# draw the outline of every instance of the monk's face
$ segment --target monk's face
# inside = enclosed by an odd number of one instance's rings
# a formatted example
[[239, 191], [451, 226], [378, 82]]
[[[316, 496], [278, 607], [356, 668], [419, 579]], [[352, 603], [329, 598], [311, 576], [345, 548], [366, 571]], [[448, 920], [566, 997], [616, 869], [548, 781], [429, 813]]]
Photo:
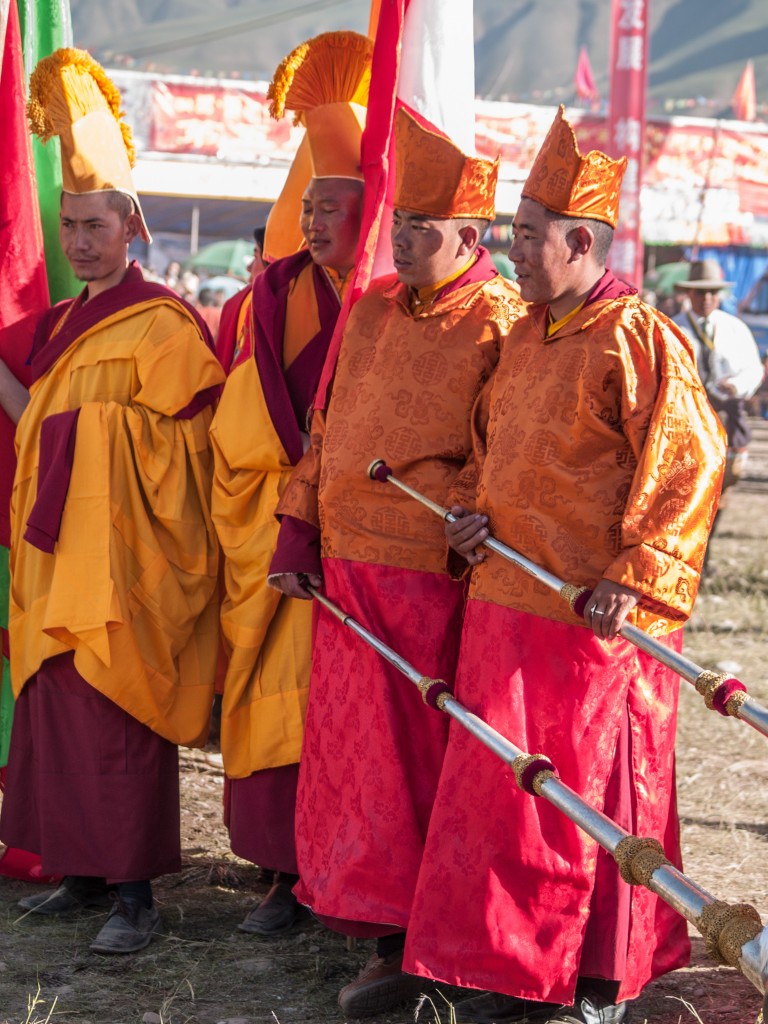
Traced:
[[542, 205], [528, 198], [522, 198], [513, 221], [513, 241], [508, 255], [514, 265], [521, 296], [526, 303], [553, 303], [572, 288], [572, 279], [575, 275], [571, 249], [560, 226]]
[[137, 218], [135, 214], [123, 219], [118, 211], [110, 207], [108, 195], [101, 193], [75, 195], [63, 193], [60, 211], [60, 240], [63, 251], [78, 279], [84, 282], [110, 285], [120, 281], [127, 265], [127, 247], [137, 233]]
[[437, 284], [463, 268], [468, 261], [472, 249], [467, 247], [461, 233], [465, 221], [431, 218], [397, 208], [394, 210], [391, 237], [395, 270], [401, 282], [416, 289], [422, 288]]
[[354, 265], [356, 249], [360, 231], [362, 208], [362, 183], [354, 180], [339, 178], [312, 178], [302, 198], [301, 229], [313, 260], [320, 266], [329, 267], [344, 277]]

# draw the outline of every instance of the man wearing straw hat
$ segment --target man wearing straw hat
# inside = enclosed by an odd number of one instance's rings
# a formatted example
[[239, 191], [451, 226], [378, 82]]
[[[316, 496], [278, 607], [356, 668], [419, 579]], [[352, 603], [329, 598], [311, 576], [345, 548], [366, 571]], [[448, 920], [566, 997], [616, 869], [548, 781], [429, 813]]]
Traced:
[[[456, 684], [456, 698], [525, 750], [551, 758], [565, 783], [632, 833], [662, 840], [670, 861], [680, 864], [673, 763], [677, 676], [615, 635], [626, 619], [675, 645], [695, 598], [709, 526], [714, 514], [724, 462], [721, 429], [705, 397], [685, 337], [604, 268], [615, 225], [625, 164], [594, 151], [582, 156], [561, 107], [523, 188], [510, 252], [529, 311], [512, 328], [496, 371], [474, 409], [476, 512], [455, 505], [458, 522], [448, 527], [450, 543], [473, 564]], [[627, 887], [612, 860], [552, 806], [516, 789], [507, 769], [464, 730], [452, 727], [417, 888], [404, 959], [404, 969], [450, 983], [488, 991], [456, 1005], [459, 1024], [542, 1021], [564, 1024], [617, 1024], [648, 980], [688, 962], [689, 947], [684, 921], [646, 889]], [[539, 583], [499, 556], [474, 551], [488, 531], [561, 579], [591, 588], [583, 619]]]
[[275, 207], [277, 222], [288, 219], [292, 191], [296, 193], [290, 235], [274, 238], [278, 225], [270, 218], [266, 239], [269, 252], [289, 243], [300, 223], [306, 247], [274, 261], [255, 279], [247, 327], [210, 431], [216, 465], [211, 509], [224, 554], [225, 591], [220, 622], [228, 661], [223, 691], [221, 745], [228, 782], [227, 820], [233, 852], [274, 874], [271, 891], [238, 927], [264, 937], [278, 934], [293, 926], [301, 910], [291, 889], [298, 879], [294, 833], [296, 790], [311, 662], [311, 608], [267, 587], [267, 572], [280, 528], [274, 511], [292, 471], [309, 444], [307, 420], [354, 263], [360, 225], [363, 186], [360, 165], [360, 146], [370, 72], [372, 42], [354, 32], [326, 33], [301, 45], [283, 61], [270, 88], [274, 116], [293, 109], [307, 127], [311, 177], [302, 193], [295, 190], [297, 168]]
[[722, 420], [726, 430], [727, 444], [727, 460], [718, 514], [726, 507], [726, 491], [740, 480], [746, 466], [747, 450], [751, 437], [745, 403], [757, 390], [763, 379], [764, 371], [752, 332], [742, 320], [719, 309], [723, 291], [733, 286], [731, 282], [724, 281], [720, 265], [714, 258], [691, 262], [688, 279], [676, 284], [676, 288], [687, 293], [691, 308], [675, 316], [674, 320], [690, 339], [695, 355], [697, 368], [711, 404]]
[[207, 735], [217, 650], [217, 547], [209, 510], [211, 462], [207, 431], [223, 377], [206, 328], [191, 308], [166, 286], [146, 283], [137, 264], [128, 262], [128, 244], [138, 235], [149, 238], [130, 174], [131, 132], [119, 118], [120, 95], [86, 51], [64, 49], [41, 61], [31, 77], [29, 114], [33, 129], [45, 139], [60, 136], [63, 168], [60, 237], [64, 252], [85, 288], [78, 298], [50, 309], [38, 327], [30, 360], [33, 383], [16, 432], [18, 459], [12, 501], [10, 636], [13, 686], [17, 698], [0, 832], [3, 842], [40, 854], [44, 873], [65, 876], [58, 890], [25, 897], [19, 906], [34, 915], [65, 916], [114, 898], [113, 909], [90, 948], [99, 953], [130, 953], [145, 947], [161, 927], [150, 879], [180, 869], [178, 745], [202, 745]]
[[[271, 579], [285, 593], [307, 597], [296, 577], [303, 572], [363, 623], [372, 623], [406, 656], [418, 657], [426, 673], [453, 678], [465, 588], [446, 574], [443, 530], [429, 513], [415, 514], [398, 492], [385, 492], [366, 475], [370, 462], [383, 452], [407, 482], [444, 497], [470, 451], [470, 414], [473, 401], [497, 361], [499, 347], [523, 309], [518, 294], [498, 273], [479, 242], [493, 214], [498, 164], [467, 156], [438, 131], [401, 109], [396, 116], [396, 175], [392, 244], [397, 275], [375, 283], [353, 308], [345, 328], [329, 405], [312, 418], [312, 446], [297, 468], [277, 510], [284, 517]], [[398, 673], [347, 633], [328, 613], [318, 612], [307, 721], [297, 800], [297, 842], [301, 880], [298, 897], [331, 925], [348, 934], [377, 938], [376, 950], [358, 978], [340, 991], [339, 1003], [348, 1015], [379, 1014], [420, 991], [424, 982], [402, 973], [403, 943], [432, 802], [446, 742], [446, 725], [436, 716], [425, 716], [419, 695], [403, 685]], [[315, 536], [315, 551], [299, 541]]]

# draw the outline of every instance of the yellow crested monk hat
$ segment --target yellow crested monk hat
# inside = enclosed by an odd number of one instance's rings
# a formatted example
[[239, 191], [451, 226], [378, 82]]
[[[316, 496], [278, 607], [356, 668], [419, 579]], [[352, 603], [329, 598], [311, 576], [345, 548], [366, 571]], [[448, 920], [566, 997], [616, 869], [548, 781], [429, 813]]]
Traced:
[[495, 194], [500, 160], [491, 161], [466, 155], [446, 136], [433, 126], [419, 119], [402, 107], [397, 112], [395, 122], [395, 149], [396, 161], [394, 207], [440, 219], [469, 218], [493, 220], [495, 216]]
[[579, 150], [574, 130], [564, 116], [564, 107], [561, 105], [534, 162], [522, 191], [522, 196], [533, 200], [560, 215], [603, 221], [615, 229], [619, 218], [619, 201], [622, 181], [627, 164], [626, 156], [616, 160], [595, 149], [582, 156]]
[[151, 239], [131, 176], [135, 153], [130, 126], [122, 120], [120, 92], [101, 67], [85, 50], [62, 48], [40, 61], [30, 77], [27, 113], [31, 129], [44, 143], [54, 136], [59, 136], [61, 148], [63, 191], [76, 195], [107, 191], [119, 192], [131, 198], [141, 221], [141, 237], [149, 243]]
[[302, 195], [310, 179], [335, 177], [363, 180], [360, 158], [360, 144], [365, 121], [370, 82], [373, 42], [366, 37], [352, 31], [336, 31], [322, 34], [298, 46], [278, 66], [267, 94], [272, 117], [279, 120], [287, 110], [294, 113], [294, 124], [306, 126], [306, 133], [298, 150], [281, 193], [272, 209], [267, 224], [264, 249], [265, 256], [270, 260], [298, 251], [303, 241], [299, 225]]

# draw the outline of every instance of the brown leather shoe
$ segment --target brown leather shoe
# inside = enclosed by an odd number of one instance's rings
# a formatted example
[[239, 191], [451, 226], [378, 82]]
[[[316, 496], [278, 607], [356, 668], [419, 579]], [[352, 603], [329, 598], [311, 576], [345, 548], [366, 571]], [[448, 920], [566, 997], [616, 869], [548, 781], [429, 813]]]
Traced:
[[301, 908], [289, 885], [277, 881], [259, 905], [250, 911], [238, 928], [243, 931], [268, 937], [280, 934], [290, 929], [297, 921], [301, 913]]
[[354, 1017], [372, 1016], [390, 1010], [432, 988], [432, 983], [427, 979], [408, 974], [402, 971], [403, 953], [401, 949], [383, 958], [374, 952], [356, 979], [339, 991], [338, 1002], [344, 1013]]

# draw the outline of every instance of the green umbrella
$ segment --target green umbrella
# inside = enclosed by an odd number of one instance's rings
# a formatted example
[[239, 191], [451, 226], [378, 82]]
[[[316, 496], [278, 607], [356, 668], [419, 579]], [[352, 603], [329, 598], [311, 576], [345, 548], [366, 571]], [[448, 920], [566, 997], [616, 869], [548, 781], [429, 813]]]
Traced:
[[687, 280], [689, 276], [690, 264], [686, 261], [681, 261], [657, 265], [654, 270], [645, 275], [643, 284], [645, 289], [654, 291], [658, 297], [669, 297], [675, 293], [675, 285]]
[[247, 266], [253, 257], [253, 241], [238, 239], [237, 240], [216, 242], [206, 246], [187, 260], [184, 265], [184, 269], [196, 271], [204, 271], [211, 275], [216, 274], [232, 274], [247, 279]]

